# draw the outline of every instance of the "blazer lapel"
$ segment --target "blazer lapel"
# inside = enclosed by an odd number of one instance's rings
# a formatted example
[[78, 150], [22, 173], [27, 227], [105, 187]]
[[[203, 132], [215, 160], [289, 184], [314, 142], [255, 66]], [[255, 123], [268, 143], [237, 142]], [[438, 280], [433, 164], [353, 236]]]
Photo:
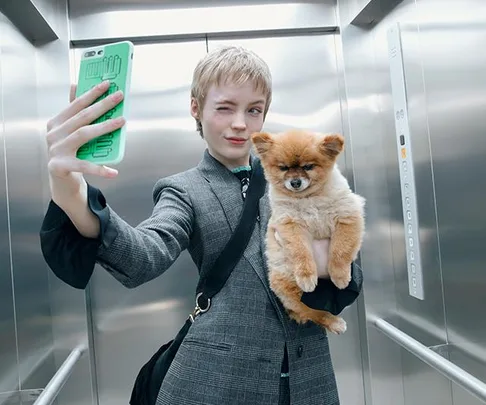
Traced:
[[[241, 193], [241, 184], [237, 177], [223, 165], [209, 154], [210, 153], [206, 150], [203, 158], [198, 167], [204, 178], [208, 181], [213, 192], [216, 196], [220, 203], [224, 212], [232, 232], [236, 229], [243, 207], [243, 201]], [[266, 234], [267, 226], [270, 215], [270, 207], [268, 197], [268, 185], [267, 183], [265, 195], [259, 200], [259, 217], [253, 234], [243, 255], [248, 261], [261, 280], [271, 300], [283, 322], [285, 330], [287, 328], [283, 319], [283, 314], [275, 296], [270, 289], [268, 281], [267, 269], [265, 257], [266, 243]], [[255, 158], [252, 155], [252, 163]]]
[[243, 200], [241, 192], [241, 184], [238, 178], [228, 169], [213, 157], [209, 154], [208, 150], [205, 150], [203, 158], [198, 167], [204, 178], [208, 181], [213, 192], [219, 201], [224, 212], [232, 232], [236, 229], [243, 207]]

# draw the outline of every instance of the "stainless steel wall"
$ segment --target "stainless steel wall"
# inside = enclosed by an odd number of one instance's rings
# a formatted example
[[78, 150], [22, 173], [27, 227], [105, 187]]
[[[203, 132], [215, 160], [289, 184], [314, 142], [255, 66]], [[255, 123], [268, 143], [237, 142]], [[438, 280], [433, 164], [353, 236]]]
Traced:
[[[482, 176], [486, 168], [484, 157], [486, 146], [482, 132], [486, 122], [483, 92], [486, 84], [485, 56], [476, 47], [486, 39], [486, 11], [484, 2], [479, 0], [453, 1], [422, 0], [394, 2], [394, 6], [384, 14], [359, 15], [368, 2], [340, 0], [338, 13], [342, 37], [345, 84], [345, 110], [349, 119], [350, 136], [352, 143], [356, 190], [367, 198], [367, 234], [361, 257], [366, 277], [364, 296], [367, 322], [368, 354], [365, 383], [366, 399], [375, 405], [398, 404], [478, 404], [478, 400], [389, 339], [373, 326], [374, 319], [383, 318], [425, 345], [431, 347], [476, 377], [486, 381], [486, 321], [479, 301], [486, 288], [486, 275], [482, 270], [482, 242], [486, 235], [484, 210], [480, 208], [485, 197]], [[423, 302], [410, 296], [409, 291], [395, 126], [386, 31], [397, 22], [401, 24], [404, 67], [415, 174], [425, 295]]]
[[[64, 0], [36, 0], [35, 5], [50, 19], [44, 23], [54, 26], [59, 39], [51, 42], [37, 41], [35, 29], [31, 30], [28, 38], [17, 28], [14, 16], [0, 13], [0, 404], [30, 404], [38, 397], [72, 349], [79, 344], [88, 344], [85, 293], [75, 291], [55, 278], [44, 263], [39, 244], [38, 233], [48, 200], [44, 130], [46, 121], [69, 101], [69, 48], [67, 4]], [[59, 399], [67, 403], [92, 403], [89, 357], [85, 356], [79, 363]], [[22, 16], [24, 29], [29, 18], [36, 18], [36, 28], [42, 26], [42, 17], [30, 14], [25, 8]]]
[[1, 346], [0, 375], [0, 392], [35, 389], [46, 385], [54, 370], [54, 359], [52, 349], [53, 338], [50, 323], [50, 315], [47, 272], [41, 262], [42, 258], [39, 247], [37, 226], [42, 216], [42, 185], [40, 179], [40, 133], [36, 127], [37, 109], [36, 90], [35, 49], [16, 29], [3, 14], [0, 21], [2, 102], [2, 142], [3, 166], [2, 187], [6, 186], [3, 191], [2, 206], [7, 208], [2, 214], [5, 227], [1, 231], [3, 235], [2, 264], [1, 270], [3, 283], [0, 288], [7, 291], [1, 296], [5, 306], [2, 310], [2, 320], [8, 321], [1, 333], [9, 340]]

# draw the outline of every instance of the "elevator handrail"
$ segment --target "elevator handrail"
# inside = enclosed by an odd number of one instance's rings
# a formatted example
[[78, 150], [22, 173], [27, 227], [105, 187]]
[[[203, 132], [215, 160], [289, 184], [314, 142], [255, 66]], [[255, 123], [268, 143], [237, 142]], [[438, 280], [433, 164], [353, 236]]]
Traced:
[[388, 337], [417, 357], [435, 369], [447, 378], [472, 394], [482, 401], [486, 403], [486, 383], [478, 379], [453, 363], [438, 354], [392, 325], [383, 319], [377, 319], [373, 322], [375, 327]]
[[51, 405], [57, 397], [71, 374], [76, 364], [86, 351], [86, 346], [82, 344], [71, 351], [69, 355], [47, 385], [41, 394], [34, 403], [33, 405]]

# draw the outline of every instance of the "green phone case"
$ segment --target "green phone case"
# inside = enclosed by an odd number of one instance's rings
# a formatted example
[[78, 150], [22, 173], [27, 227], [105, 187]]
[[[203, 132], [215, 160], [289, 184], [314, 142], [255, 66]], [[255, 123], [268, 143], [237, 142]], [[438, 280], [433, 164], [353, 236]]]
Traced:
[[[132, 65], [134, 45], [128, 41], [124, 41], [91, 48], [84, 50], [81, 59], [76, 95], [78, 97], [95, 86], [106, 80], [110, 80], [110, 88], [96, 102], [119, 90], [123, 91], [124, 99], [114, 108], [95, 120], [92, 124], [100, 123], [104, 121], [122, 116], [127, 117]], [[121, 128], [92, 140], [80, 147], [77, 153], [77, 158], [99, 164], [116, 164], [122, 161], [125, 152], [126, 134], [126, 125]]]

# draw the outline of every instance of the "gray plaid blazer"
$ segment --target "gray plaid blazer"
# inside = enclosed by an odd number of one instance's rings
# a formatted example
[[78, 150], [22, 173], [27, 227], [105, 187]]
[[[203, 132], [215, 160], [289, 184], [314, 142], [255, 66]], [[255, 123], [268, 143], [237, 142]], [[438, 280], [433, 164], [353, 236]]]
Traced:
[[[300, 325], [289, 319], [280, 303], [269, 287], [264, 258], [265, 236], [269, 214], [268, 198], [266, 194], [260, 201], [259, 220], [242, 258], [235, 268], [223, 289], [213, 298], [210, 310], [199, 317], [191, 327], [174, 360], [162, 385], [157, 401], [157, 405], [225, 405], [259, 405], [278, 404], [282, 361], [286, 344], [288, 352], [291, 405], [338, 405], [339, 400], [326, 332], [314, 324]], [[134, 228], [128, 224], [109, 208], [109, 220], [104, 231], [104, 238], [98, 252], [97, 261], [127, 287], [135, 287], [164, 273], [174, 262], [184, 249], [188, 250], [200, 272], [210, 268], [236, 228], [243, 205], [239, 179], [206, 152], [202, 160], [196, 168], [159, 180], [154, 188], [155, 205], [152, 216]]]

